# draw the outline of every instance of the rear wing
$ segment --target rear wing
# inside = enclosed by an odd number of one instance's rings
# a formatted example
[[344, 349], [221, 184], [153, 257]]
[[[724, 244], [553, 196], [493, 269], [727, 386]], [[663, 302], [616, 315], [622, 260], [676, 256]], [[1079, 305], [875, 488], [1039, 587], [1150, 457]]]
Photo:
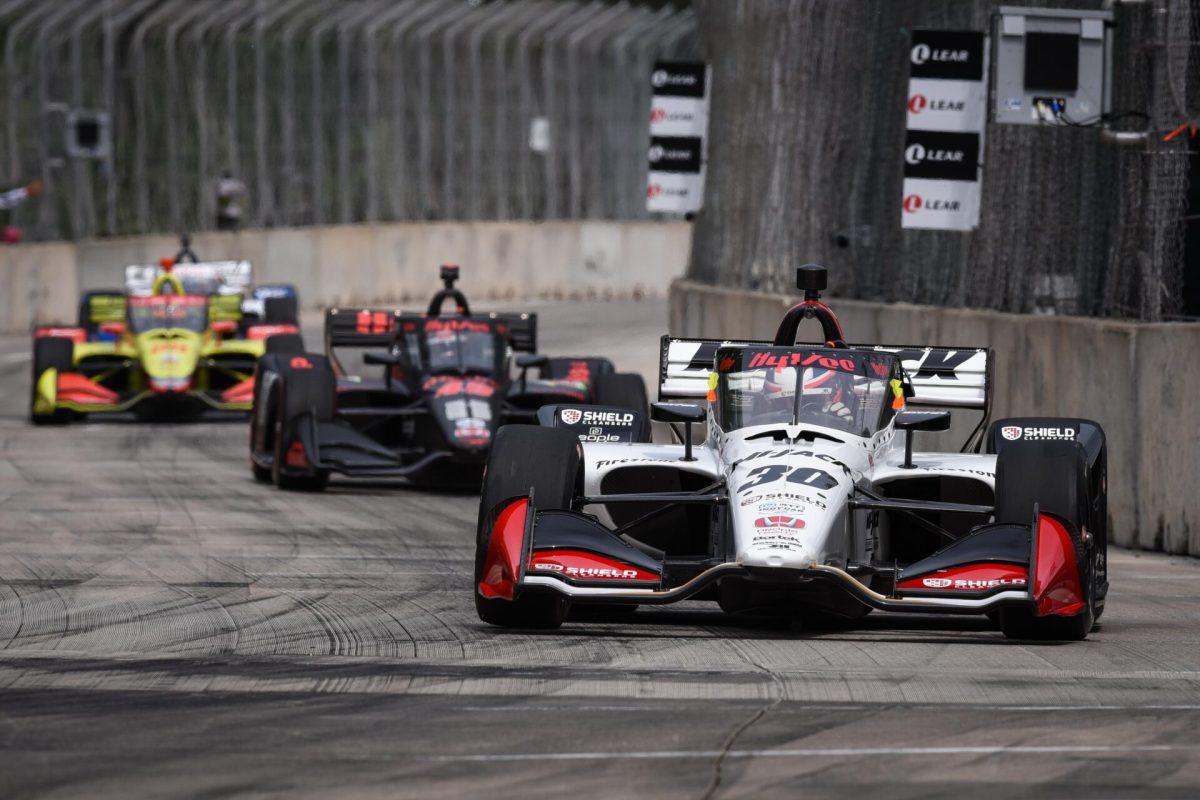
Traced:
[[[981, 432], [989, 419], [993, 368], [991, 348], [966, 348], [882, 345], [850, 345], [854, 350], [896, 353], [915, 393], [906, 401], [913, 406], [977, 409], [983, 413], [983, 420], [964, 446], [964, 450], [980, 441]], [[721, 346], [774, 346], [770, 341], [697, 339], [662, 336], [660, 350], [659, 381], [659, 400], [705, 399], [708, 391], [708, 381], [716, 351]]]
[[[331, 309], [326, 312], [325, 329], [326, 353], [334, 347], [386, 347], [392, 344], [402, 320], [423, 321], [429, 318], [422, 314], [394, 309]], [[513, 350], [519, 352], [535, 353], [537, 346], [537, 313], [486, 312], [472, 315], [468, 318], [478, 319], [482, 318], [495, 321], [507, 337]]]
[[[249, 295], [252, 284], [252, 267], [249, 261], [220, 261], [214, 262], [177, 263], [170, 270], [181, 282], [186, 293], [191, 294], [224, 295]], [[163, 273], [162, 267], [156, 264], [146, 265], [130, 265], [125, 268], [125, 290], [128, 294], [137, 296], [150, 294], [155, 280]]]

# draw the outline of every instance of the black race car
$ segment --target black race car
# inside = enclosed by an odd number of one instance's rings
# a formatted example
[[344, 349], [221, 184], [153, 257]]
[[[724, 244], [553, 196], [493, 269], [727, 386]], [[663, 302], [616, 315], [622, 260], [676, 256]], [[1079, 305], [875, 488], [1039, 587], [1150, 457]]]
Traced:
[[[590, 414], [602, 413], [593, 405], [607, 406], [609, 428], [624, 419], [630, 427], [646, 417], [647, 395], [641, 375], [616, 372], [610, 360], [597, 357], [549, 357], [537, 354], [537, 315], [533, 313], [472, 313], [466, 298], [454, 285], [460, 274], [456, 266], [442, 266], [443, 288], [436, 293], [424, 314], [385, 309], [329, 309], [325, 317], [325, 354], [269, 354], [258, 360], [251, 418], [250, 461], [255, 478], [284, 488], [323, 490], [331, 473], [373, 478], [406, 478], [415, 482], [477, 486], [496, 430], [508, 422], [535, 423], [538, 409], [546, 405], [586, 405]], [[338, 357], [357, 347], [365, 364], [379, 368], [372, 377], [351, 375]], [[449, 314], [442, 311], [447, 300], [454, 304]]]

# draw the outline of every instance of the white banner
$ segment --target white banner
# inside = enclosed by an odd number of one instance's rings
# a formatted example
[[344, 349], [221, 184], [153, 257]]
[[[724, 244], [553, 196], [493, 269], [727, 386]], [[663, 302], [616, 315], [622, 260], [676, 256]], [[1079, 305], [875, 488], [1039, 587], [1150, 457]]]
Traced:
[[971, 230], [978, 226], [981, 194], [981, 182], [909, 178], [903, 180], [902, 227], [947, 230]]
[[652, 99], [649, 119], [648, 176], [646, 204], [647, 211], [686, 214], [700, 210], [703, 198], [705, 150], [710, 74], [705, 62], [655, 62], [651, 75]]
[[707, 101], [703, 98], [663, 96], [654, 96], [652, 100], [652, 106], [650, 116], [650, 136], [655, 137], [704, 137], [707, 125]]
[[901, 224], [903, 229], [972, 230], [979, 225], [984, 130], [986, 125], [988, 38], [983, 32], [916, 29], [911, 32], [910, 77], [906, 106], [906, 127]]
[[653, 171], [649, 172], [647, 195], [647, 210], [653, 212], [688, 213], [698, 211], [702, 206], [704, 182], [704, 169], [697, 173], [669, 172], [657, 172]]
[[985, 123], [987, 92], [985, 83], [978, 81], [940, 80], [912, 78], [910, 82], [907, 104], [907, 128], [928, 131], [973, 132], [982, 131]]

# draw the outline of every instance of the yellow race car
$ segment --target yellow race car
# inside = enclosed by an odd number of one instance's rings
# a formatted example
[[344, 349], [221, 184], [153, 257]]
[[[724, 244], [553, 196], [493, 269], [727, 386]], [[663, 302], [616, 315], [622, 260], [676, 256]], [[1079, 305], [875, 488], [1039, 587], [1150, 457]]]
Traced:
[[252, 406], [255, 362], [267, 352], [303, 352], [303, 344], [296, 324], [252, 324], [243, 315], [240, 296], [188, 293], [182, 280], [172, 272], [173, 261], [165, 259], [147, 294], [96, 293], [85, 298], [79, 326], [41, 326], [34, 330], [30, 418], [35, 424], [62, 423], [93, 413], [137, 412], [139, 416], [172, 419], [196, 415], [207, 410], [249, 411]]

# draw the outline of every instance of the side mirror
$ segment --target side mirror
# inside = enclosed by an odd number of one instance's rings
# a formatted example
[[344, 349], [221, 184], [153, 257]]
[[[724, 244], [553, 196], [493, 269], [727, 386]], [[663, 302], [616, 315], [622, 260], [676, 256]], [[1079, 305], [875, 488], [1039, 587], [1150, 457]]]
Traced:
[[381, 365], [394, 366], [401, 363], [402, 358], [399, 354], [387, 351], [370, 351], [364, 353], [362, 357], [365, 364], [370, 365]]
[[683, 423], [685, 427], [684, 443], [685, 451], [682, 461], [695, 461], [692, 451], [691, 425], [695, 423], [704, 421], [707, 416], [707, 407], [685, 403], [656, 402], [651, 405], [651, 418], [656, 421], [671, 423]]
[[237, 330], [237, 323], [231, 320], [218, 320], [211, 323], [211, 328], [213, 332], [223, 337], [235, 334]]
[[913, 432], [918, 431], [935, 432], [949, 430], [951, 422], [951, 414], [947, 411], [902, 411], [897, 414], [894, 421], [895, 429], [906, 431], [905, 454], [903, 468], [910, 469], [914, 467], [912, 460], [912, 450]]

